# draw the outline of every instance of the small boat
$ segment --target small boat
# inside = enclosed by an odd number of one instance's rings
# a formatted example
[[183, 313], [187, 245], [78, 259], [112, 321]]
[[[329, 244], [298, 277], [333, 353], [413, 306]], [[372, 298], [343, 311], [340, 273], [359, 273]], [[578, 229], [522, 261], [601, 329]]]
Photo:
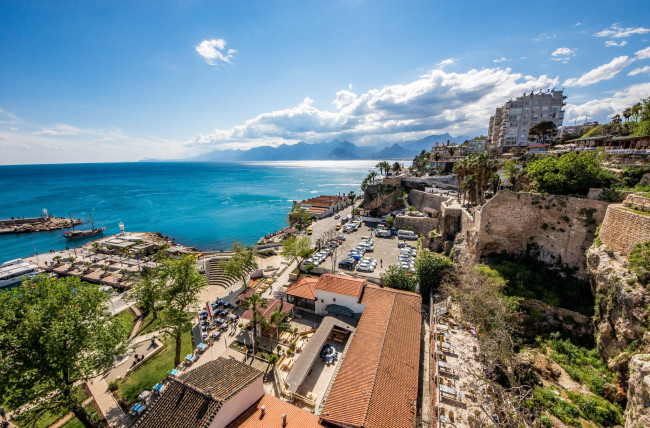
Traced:
[[71, 231], [63, 232], [63, 237], [67, 239], [72, 239], [83, 238], [103, 233], [104, 231], [108, 229], [107, 227], [99, 228], [95, 228], [91, 213], [89, 211], [92, 229], [88, 230], [74, 230], [74, 223], [73, 226], [73, 230]]

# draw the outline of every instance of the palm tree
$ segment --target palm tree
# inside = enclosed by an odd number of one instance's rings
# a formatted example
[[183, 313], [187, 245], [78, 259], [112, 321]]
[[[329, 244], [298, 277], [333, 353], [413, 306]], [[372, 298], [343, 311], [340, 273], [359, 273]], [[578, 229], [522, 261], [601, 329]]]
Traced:
[[286, 331], [290, 328], [290, 324], [284, 321], [290, 314], [289, 312], [283, 312], [279, 309], [275, 309], [270, 315], [268, 321], [262, 319], [262, 324], [264, 329], [268, 329], [272, 330], [272, 337], [273, 337], [279, 340], [279, 331]]
[[401, 164], [399, 162], [395, 162], [392, 167], [392, 170], [395, 172], [399, 172], [402, 168]]
[[369, 181], [373, 182], [373, 184], [376, 180], [376, 178], [379, 174], [375, 171], [370, 171], [368, 175]]
[[387, 175], [391, 168], [391, 165], [386, 161], [381, 161], [383, 162], [379, 162], [375, 167], [379, 169], [381, 174], [382, 171], [384, 171], [384, 174]]
[[351, 201], [353, 204], [356, 198], [356, 195], [354, 191], [350, 191], [347, 196], [348, 196], [348, 197]]
[[261, 315], [258, 308], [266, 308], [268, 305], [268, 301], [262, 298], [261, 295], [254, 293], [250, 297], [246, 298], [242, 301], [242, 307], [246, 309], [251, 307], [252, 311], [253, 343], [253, 355], [255, 356], [257, 352], [257, 329], [259, 321], [259, 316]]

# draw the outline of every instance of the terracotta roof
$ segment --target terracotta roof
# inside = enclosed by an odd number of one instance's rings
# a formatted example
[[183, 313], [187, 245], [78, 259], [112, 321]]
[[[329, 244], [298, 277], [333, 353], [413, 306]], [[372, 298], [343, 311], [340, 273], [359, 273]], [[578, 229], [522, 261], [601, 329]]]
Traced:
[[320, 276], [314, 288], [317, 290], [321, 290], [329, 292], [353, 297], [360, 298], [363, 291], [367, 283], [366, 279], [353, 278], [348, 276], [335, 274], [324, 274]]
[[416, 423], [421, 321], [421, 298], [418, 294], [368, 285], [365, 290], [362, 302], [366, 307], [360, 320], [338, 374], [328, 395], [321, 416], [321, 420], [340, 426], [371, 427], [414, 427]]
[[313, 278], [301, 276], [298, 280], [291, 283], [287, 289], [285, 290], [285, 294], [303, 298], [310, 300], [315, 300], [314, 288], [316, 283], [318, 282], [318, 278]]
[[210, 394], [217, 400], [226, 401], [238, 392], [263, 375], [262, 372], [246, 364], [244, 364], [234, 359], [219, 357], [218, 359], [206, 363], [194, 369], [184, 373], [180, 377], [181, 381], [201, 391], [211, 388]]
[[527, 147], [528, 149], [539, 148], [547, 147], [550, 145], [548, 144], [537, 144], [533, 145], [528, 145]]
[[321, 213], [323, 213], [329, 209], [326, 207], [322, 207], [312, 206], [307, 209], [308, 212]]
[[[199, 428], [208, 427], [221, 407], [222, 403], [226, 401], [263, 375], [262, 372], [234, 359], [220, 357], [182, 375], [178, 378], [171, 378], [164, 392], [152, 404], [134, 426], [138, 428], [156, 428], [163, 427], [186, 428]], [[212, 388], [209, 393], [205, 392], [208, 388]]]
[[[265, 428], [282, 427], [282, 415], [286, 415], [286, 428], [301, 428], [322, 427], [319, 423], [319, 417], [309, 412], [268, 394], [264, 394], [260, 400], [259, 400], [226, 427], [229, 428]], [[260, 419], [262, 405], [265, 405], [265, 416]]]
[[136, 423], [133, 427], [142, 428], [157, 428], [166, 426], [178, 428], [199, 428], [208, 427], [221, 406], [221, 402], [216, 400], [208, 395], [201, 393], [194, 389], [182, 384], [173, 378], [164, 392], [151, 406]]
[[329, 207], [332, 203], [343, 202], [348, 198], [344, 196], [332, 195], [322, 195], [317, 197], [305, 200], [300, 203], [304, 205], [309, 205]]
[[[276, 309], [282, 312], [287, 312], [293, 309], [294, 305], [277, 299], [267, 298], [269, 299], [265, 299], [268, 303], [266, 308], [261, 308], [258, 306], [261, 316], [267, 320], [269, 320], [271, 315]], [[253, 320], [253, 316], [252, 307], [245, 312], [241, 316], [241, 318], [249, 320]]]

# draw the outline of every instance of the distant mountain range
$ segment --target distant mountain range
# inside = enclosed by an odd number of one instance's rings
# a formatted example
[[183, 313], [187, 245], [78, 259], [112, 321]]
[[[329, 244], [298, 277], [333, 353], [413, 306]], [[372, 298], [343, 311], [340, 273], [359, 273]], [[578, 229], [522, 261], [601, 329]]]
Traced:
[[[316, 160], [351, 160], [374, 159], [411, 159], [423, 150], [430, 150], [435, 143], [442, 144], [448, 141], [461, 143], [472, 138], [464, 136], [454, 137], [446, 133], [438, 135], [431, 135], [419, 140], [388, 143], [372, 146], [359, 146], [348, 141], [334, 140], [329, 142], [311, 143], [302, 142], [292, 145], [283, 144], [277, 147], [267, 146], [262, 146], [246, 150], [216, 150], [202, 154], [192, 158], [178, 160], [181, 161], [206, 162], [251, 161]], [[143, 159], [142, 162], [155, 161], [154, 159]]]

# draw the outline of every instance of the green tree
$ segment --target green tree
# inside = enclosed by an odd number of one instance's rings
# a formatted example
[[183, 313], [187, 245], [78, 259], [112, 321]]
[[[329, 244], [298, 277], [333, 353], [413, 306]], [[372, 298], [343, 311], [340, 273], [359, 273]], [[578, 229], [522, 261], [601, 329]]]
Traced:
[[194, 316], [190, 311], [197, 302], [197, 294], [206, 284], [205, 277], [198, 271], [194, 256], [185, 256], [179, 259], [168, 259], [163, 262], [161, 269], [161, 280], [167, 284], [163, 298], [165, 302], [165, 311], [162, 318], [164, 326], [168, 328], [168, 332], [175, 338], [175, 366], [179, 365], [181, 360], [181, 346], [182, 334], [191, 329]]
[[391, 166], [389, 162], [387, 161], [381, 161], [374, 167], [379, 169], [381, 174], [382, 172], [386, 175], [387, 175], [391, 168]]
[[397, 173], [397, 172], [401, 171], [402, 167], [400, 163], [399, 162], [395, 162], [392, 166], [392, 170]]
[[351, 203], [354, 203], [356, 198], [356, 195], [354, 191], [350, 191], [347, 196], [351, 201]]
[[550, 121], [541, 121], [532, 126], [529, 130], [528, 140], [532, 142], [533, 141], [539, 142], [542, 144], [546, 144], [546, 143], [554, 140], [557, 134], [557, 127], [554, 122]]
[[136, 303], [143, 312], [151, 312], [153, 319], [157, 319], [159, 303], [162, 301], [166, 291], [166, 284], [164, 279], [160, 274], [159, 269], [147, 266], [143, 266], [139, 274], [139, 278], [136, 282], [128, 296], [128, 300]]
[[385, 221], [386, 224], [389, 228], [393, 226], [395, 220], [393, 216], [389, 215], [387, 215]]
[[290, 226], [295, 227], [301, 229], [306, 226], [310, 223], [312, 218], [308, 211], [298, 203], [294, 201], [292, 208], [289, 214], [289, 222]]
[[380, 275], [385, 287], [403, 290], [414, 292], [417, 287], [417, 278], [409, 272], [398, 267], [398, 266], [393, 265], [388, 268], [388, 270]]
[[249, 273], [259, 267], [256, 260], [257, 254], [257, 250], [255, 246], [246, 247], [240, 243], [236, 242], [231, 246], [234, 253], [230, 259], [222, 263], [223, 268], [225, 273], [239, 281], [244, 285]]
[[592, 152], [570, 152], [557, 157], [549, 156], [536, 159], [527, 165], [525, 171], [528, 177], [533, 183], [533, 190], [544, 193], [567, 195], [573, 194], [586, 195], [590, 188], [604, 188], [609, 187], [615, 181], [612, 173], [602, 168], [604, 157], [603, 153], [591, 151]]
[[264, 330], [271, 332], [271, 336], [274, 338], [279, 339], [279, 331], [287, 331], [291, 328], [290, 323], [286, 322], [286, 318], [290, 316], [290, 312], [283, 312], [277, 309], [269, 315], [269, 320], [263, 319], [261, 321], [263, 329]]
[[302, 259], [308, 256], [313, 250], [311, 239], [307, 236], [303, 236], [298, 238], [291, 237], [284, 240], [282, 246], [281, 255], [288, 260], [295, 258], [297, 259], [299, 265]]
[[262, 298], [260, 294], [254, 293], [249, 297], [244, 299], [240, 305], [244, 308], [250, 308], [252, 311], [252, 316], [253, 342], [253, 355], [257, 355], [257, 330], [260, 323], [260, 318], [261, 314], [258, 308], [266, 308], [268, 305], [268, 300]]
[[121, 323], [111, 323], [107, 303], [108, 296], [94, 285], [81, 282], [79, 278], [68, 277], [51, 280], [43, 274], [32, 280], [25, 280], [19, 287], [0, 293], [0, 355], [1, 359], [0, 370], [0, 394], [12, 408], [27, 403], [35, 403], [33, 414], [36, 419], [47, 411], [57, 408], [73, 412], [85, 427], [98, 427], [85, 410], [80, 399], [75, 395], [75, 386], [83, 383], [112, 366], [115, 357], [125, 352], [124, 327]]
[[439, 288], [441, 280], [444, 274], [453, 268], [453, 263], [448, 257], [427, 251], [425, 251], [416, 261], [416, 273], [420, 287], [420, 293], [422, 296], [424, 302], [428, 302], [432, 290], [436, 290]]

